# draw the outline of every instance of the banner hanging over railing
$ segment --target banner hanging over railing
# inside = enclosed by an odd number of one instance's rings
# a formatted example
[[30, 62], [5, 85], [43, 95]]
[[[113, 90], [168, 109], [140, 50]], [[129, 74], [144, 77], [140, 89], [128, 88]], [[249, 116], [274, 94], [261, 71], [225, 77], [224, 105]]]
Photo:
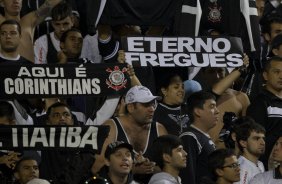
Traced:
[[53, 150], [51, 149], [62, 150], [74, 149], [83, 150], [87, 150], [95, 152], [99, 152], [102, 148], [104, 142], [109, 132], [109, 126], [82, 126], [78, 127], [74, 126], [0, 126], [0, 149], [3, 150]]
[[135, 66], [171, 67], [238, 67], [243, 65], [243, 48], [241, 39], [237, 37], [122, 37], [122, 46], [125, 51], [126, 58], [126, 62]]
[[0, 98], [2, 99], [40, 97], [38, 98], [53, 97], [63, 97], [80, 95], [103, 96], [109, 95], [124, 94], [130, 84], [130, 80], [127, 71], [126, 64], [68, 64], [36, 65], [28, 65], [4, 64], [0, 69]]

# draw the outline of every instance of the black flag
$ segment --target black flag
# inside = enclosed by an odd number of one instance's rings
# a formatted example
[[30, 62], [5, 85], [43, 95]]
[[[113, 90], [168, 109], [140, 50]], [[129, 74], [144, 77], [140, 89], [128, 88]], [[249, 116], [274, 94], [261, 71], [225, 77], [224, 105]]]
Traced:
[[178, 7], [178, 11], [176, 14], [175, 19], [175, 23], [174, 28], [175, 28], [174, 32], [175, 32], [177, 36], [198, 36], [200, 26], [200, 22], [202, 13], [202, 10], [201, 5], [199, 0], [183, 0], [183, 3]]

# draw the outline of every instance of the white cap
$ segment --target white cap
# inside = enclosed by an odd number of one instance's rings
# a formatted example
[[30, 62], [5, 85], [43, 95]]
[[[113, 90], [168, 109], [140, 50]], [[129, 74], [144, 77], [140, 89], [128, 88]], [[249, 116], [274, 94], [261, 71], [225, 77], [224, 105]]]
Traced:
[[51, 183], [46, 180], [42, 179], [35, 178], [26, 183], [27, 184], [49, 184]]
[[137, 102], [142, 103], [147, 103], [155, 99], [157, 99], [158, 100], [162, 98], [159, 96], [154, 96], [148, 88], [144, 86], [135, 86], [130, 89], [129, 90], [126, 95], [125, 100], [125, 104], [133, 103]]

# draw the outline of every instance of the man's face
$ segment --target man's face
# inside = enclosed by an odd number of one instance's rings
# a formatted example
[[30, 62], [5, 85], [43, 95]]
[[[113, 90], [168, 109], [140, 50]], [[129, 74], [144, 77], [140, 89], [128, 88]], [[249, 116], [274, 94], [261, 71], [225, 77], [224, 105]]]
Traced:
[[37, 162], [34, 160], [25, 160], [20, 163], [19, 169], [15, 174], [16, 179], [19, 180], [20, 184], [25, 184], [29, 181], [35, 178], [39, 178], [39, 170]]
[[73, 120], [72, 115], [70, 111], [67, 107], [63, 106], [59, 106], [59, 107], [52, 108], [50, 114], [48, 118], [48, 124], [51, 125], [73, 125]]
[[220, 177], [227, 183], [231, 183], [240, 181], [240, 164], [239, 166], [237, 158], [234, 154], [234, 156], [229, 157], [225, 159], [225, 162], [222, 168], [221, 169], [222, 171]]
[[121, 174], [128, 175], [132, 169], [133, 163], [132, 154], [129, 149], [125, 148], [119, 148], [112, 154], [111, 154], [109, 159], [110, 160], [106, 159], [106, 164], [109, 168], [109, 171], [116, 174], [120, 175]]
[[178, 170], [179, 170], [186, 167], [186, 160], [187, 154], [183, 148], [182, 144], [181, 146], [180, 144], [178, 147], [173, 149], [172, 151], [172, 155], [170, 156], [169, 163], [172, 167]]
[[274, 146], [273, 153], [273, 159], [278, 162], [282, 163], [282, 137], [280, 137], [276, 142]]
[[22, 0], [2, 0], [3, 2], [5, 13], [9, 14], [10, 15], [15, 16], [19, 15], [22, 7]]
[[250, 135], [246, 142], [246, 151], [252, 155], [259, 157], [264, 154], [265, 148], [265, 143], [264, 138], [265, 140], [265, 134], [263, 133], [258, 133], [254, 131], [250, 133]]
[[268, 42], [269, 43], [273, 42], [272, 41], [277, 35], [282, 33], [282, 23], [272, 23], [270, 27], [271, 28], [270, 33], [267, 33], [268, 36], [265, 37]]
[[66, 31], [72, 28], [73, 24], [72, 18], [68, 16], [68, 17], [65, 18], [61, 20], [56, 20], [52, 21], [52, 25], [54, 29], [55, 37], [56, 35], [57, 39], [60, 39], [62, 34]]
[[82, 47], [83, 39], [81, 33], [74, 31], [70, 31], [72, 32], [69, 32], [64, 43], [61, 43], [61, 47], [63, 52], [68, 56], [66, 57], [72, 58], [76, 58], [80, 56]]
[[217, 123], [219, 119], [219, 110], [217, 109], [215, 100], [211, 99], [207, 99], [204, 104], [202, 109], [199, 108], [198, 110], [200, 122], [205, 126], [206, 130], [209, 130], [214, 127]]
[[276, 61], [271, 61], [270, 67], [267, 72], [264, 72], [263, 75], [265, 80], [267, 81], [266, 84], [267, 89], [268, 89], [273, 92], [278, 93], [282, 91], [282, 62]]
[[6, 52], [15, 52], [17, 49], [20, 42], [21, 37], [19, 31], [18, 33], [17, 25], [9, 24], [4, 24], [6, 25], [2, 25], [0, 32], [0, 39], [1, 49]]
[[152, 122], [154, 113], [155, 111], [156, 106], [156, 102], [154, 99], [153, 101], [146, 103], [140, 103], [128, 104], [132, 107], [131, 110], [130, 114], [139, 125], [143, 125], [150, 124]]

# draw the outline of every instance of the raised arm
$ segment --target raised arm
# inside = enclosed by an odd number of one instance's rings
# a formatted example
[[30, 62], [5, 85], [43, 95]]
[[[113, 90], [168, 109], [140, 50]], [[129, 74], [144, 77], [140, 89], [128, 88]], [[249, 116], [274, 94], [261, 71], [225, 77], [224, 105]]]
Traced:
[[32, 27], [34, 27], [38, 25], [42, 22], [43, 22], [46, 17], [50, 15], [52, 8], [54, 7], [62, 1], [63, 0], [45, 0], [45, 2], [35, 11], [33, 11], [24, 16], [21, 20], [22, 23], [23, 21], [25, 25], [26, 24]]
[[236, 69], [232, 71], [232, 72], [222, 79], [212, 87], [212, 90], [215, 94], [220, 95], [227, 89], [231, 86], [232, 86], [233, 82], [239, 78], [241, 74], [242, 70], [247, 68], [249, 64], [249, 57], [245, 54], [244, 53], [243, 64], [242, 68]]
[[[135, 86], [142, 85], [138, 78], [135, 74], [135, 72], [133, 66], [128, 64], [127, 68], [127, 72], [130, 77], [131, 83], [131, 87]], [[117, 59], [119, 63], [125, 63], [125, 61], [126, 63], [125, 54], [124, 50], [119, 50], [118, 53], [118, 57]]]

